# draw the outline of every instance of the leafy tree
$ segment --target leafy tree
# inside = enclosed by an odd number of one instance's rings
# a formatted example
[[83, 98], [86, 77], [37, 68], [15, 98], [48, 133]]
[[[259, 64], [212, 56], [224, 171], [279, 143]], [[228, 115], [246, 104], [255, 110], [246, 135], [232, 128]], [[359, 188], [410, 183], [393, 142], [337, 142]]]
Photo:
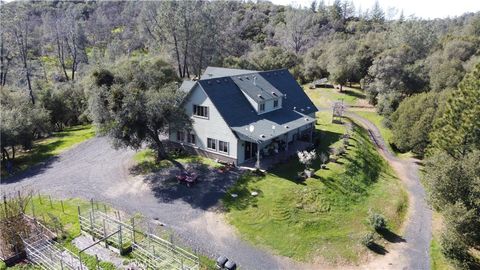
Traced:
[[67, 82], [63, 83], [57, 83], [52, 86], [46, 86], [44, 90], [39, 91], [39, 103], [50, 112], [50, 123], [54, 126], [56, 130], [62, 130], [64, 126], [69, 126], [78, 124], [86, 119], [87, 102], [83, 88], [80, 84], [71, 82]]
[[[94, 84], [95, 88], [91, 94], [90, 107], [95, 125], [104, 133], [113, 139], [114, 147], [130, 147], [137, 150], [145, 143], [155, 150], [158, 160], [165, 159], [167, 155], [164, 145], [159, 137], [166, 134], [170, 131], [188, 129], [192, 122], [180, 105], [185, 94], [177, 89], [175, 71], [166, 63], [158, 59], [152, 60], [130, 60], [122, 62], [113, 73], [114, 77], [113, 84]], [[99, 75], [109, 72], [96, 72], [94, 82], [103, 82], [97, 79]]]
[[254, 51], [248, 56], [249, 60], [257, 69], [262, 70], [268, 70], [284, 68], [291, 68], [295, 66], [299, 61], [299, 59], [294, 53], [286, 51], [279, 47], [269, 47], [262, 49], [258, 49]]
[[442, 107], [445, 101], [445, 91], [439, 94], [434, 92], [428, 92], [415, 95], [407, 98], [401, 103], [396, 111], [391, 115], [392, 127], [392, 131], [393, 135], [392, 140], [395, 145], [399, 150], [404, 152], [411, 151], [419, 156], [423, 156], [427, 147], [428, 147], [431, 142], [429, 136], [432, 129], [432, 122], [438, 117], [439, 111], [439, 107]]
[[459, 158], [454, 158], [444, 151], [440, 150], [434, 155], [428, 158], [425, 167], [425, 180], [429, 198], [434, 208], [441, 212], [445, 218], [446, 227], [442, 240], [442, 249], [445, 255], [463, 266], [472, 264], [471, 257], [468, 253], [469, 247], [477, 247], [480, 243], [480, 232], [478, 229], [480, 226], [480, 177], [480, 150], [475, 150]]
[[480, 63], [475, 68], [471, 73], [467, 74], [460, 84], [458, 90], [453, 92], [446, 104], [445, 112], [434, 124], [434, 130], [431, 135], [432, 141], [432, 147], [435, 149], [440, 149], [445, 151], [454, 157], [461, 157], [473, 149], [480, 149], [480, 90]]
[[33, 141], [36, 137], [49, 131], [48, 119], [49, 120], [48, 112], [44, 109], [38, 106], [32, 104], [29, 98], [24, 92], [16, 91], [12, 91], [8, 88], [5, 88], [0, 91], [0, 108], [1, 122], [0, 131], [2, 156], [3, 164], [6, 164], [5, 161], [11, 161], [15, 159], [16, 151], [16, 147], [19, 145], [26, 149], [30, 149]]

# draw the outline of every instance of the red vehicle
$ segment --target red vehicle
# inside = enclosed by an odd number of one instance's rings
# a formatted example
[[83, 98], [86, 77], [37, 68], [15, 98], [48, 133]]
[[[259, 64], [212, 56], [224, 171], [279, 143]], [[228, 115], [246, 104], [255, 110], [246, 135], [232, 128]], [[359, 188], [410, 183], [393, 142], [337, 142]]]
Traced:
[[196, 173], [187, 171], [182, 171], [181, 173], [176, 176], [177, 180], [180, 182], [186, 183], [187, 186], [190, 187], [197, 181], [198, 177], [198, 176]]

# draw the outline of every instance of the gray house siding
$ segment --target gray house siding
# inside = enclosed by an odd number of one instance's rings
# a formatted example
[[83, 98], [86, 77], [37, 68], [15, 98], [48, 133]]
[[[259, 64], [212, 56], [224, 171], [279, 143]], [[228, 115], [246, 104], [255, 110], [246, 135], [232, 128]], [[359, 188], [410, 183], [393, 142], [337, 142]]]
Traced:
[[[227, 161], [237, 161], [237, 139], [216, 108], [198, 83], [192, 90], [184, 103], [184, 107], [188, 115], [192, 117], [193, 122], [192, 131], [195, 135], [196, 139], [195, 145], [190, 144], [185, 141], [181, 142], [177, 141], [177, 136], [176, 132], [171, 132], [169, 139], [173, 142], [181, 143], [182, 145], [196, 149], [196, 152], [201, 151], [205, 151], [204, 155], [213, 157]], [[193, 105], [208, 106], [208, 118], [204, 118], [193, 115]], [[228, 153], [223, 153], [218, 150], [218, 142], [220, 140], [229, 143]], [[212, 150], [207, 148], [207, 138], [209, 138], [217, 140], [217, 150]]]

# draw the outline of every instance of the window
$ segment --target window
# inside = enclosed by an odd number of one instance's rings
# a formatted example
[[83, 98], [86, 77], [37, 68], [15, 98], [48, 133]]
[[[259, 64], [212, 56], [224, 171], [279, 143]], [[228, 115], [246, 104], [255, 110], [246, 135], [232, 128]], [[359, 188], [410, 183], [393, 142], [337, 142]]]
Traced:
[[188, 143], [192, 144], [196, 144], [196, 138], [195, 134], [190, 132], [187, 137], [187, 139]]
[[265, 110], [265, 103], [261, 103], [260, 105], [259, 103], [259, 110], [260, 112], [264, 112]]
[[219, 142], [219, 151], [221, 152], [228, 153], [229, 144], [228, 142], [220, 141]]
[[182, 142], [185, 140], [185, 135], [183, 131], [177, 131], [177, 141]]
[[214, 150], [218, 149], [216, 147], [216, 141], [215, 139], [207, 138], [207, 148], [210, 149]]
[[208, 107], [207, 106], [193, 105], [193, 114], [196, 116], [207, 118], [209, 117]]
[[275, 101], [274, 99], [273, 107], [276, 108], [278, 107], [279, 103], [278, 99], [276, 99]]

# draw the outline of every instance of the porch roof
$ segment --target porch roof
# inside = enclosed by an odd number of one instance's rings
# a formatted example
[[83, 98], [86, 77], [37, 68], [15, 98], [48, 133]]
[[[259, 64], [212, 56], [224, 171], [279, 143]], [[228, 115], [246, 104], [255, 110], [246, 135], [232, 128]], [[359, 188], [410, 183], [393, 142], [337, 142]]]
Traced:
[[[280, 136], [287, 133], [287, 132], [295, 130], [303, 126], [311, 124], [315, 122], [315, 119], [309, 116], [293, 111], [297, 115], [295, 115], [293, 120], [289, 121], [285, 121], [285, 114], [278, 115], [278, 117], [270, 117], [259, 120], [250, 124], [239, 127], [232, 127], [232, 129], [241, 140], [255, 142], [261, 142], [269, 140]], [[253, 127], [253, 130], [250, 128]]]

